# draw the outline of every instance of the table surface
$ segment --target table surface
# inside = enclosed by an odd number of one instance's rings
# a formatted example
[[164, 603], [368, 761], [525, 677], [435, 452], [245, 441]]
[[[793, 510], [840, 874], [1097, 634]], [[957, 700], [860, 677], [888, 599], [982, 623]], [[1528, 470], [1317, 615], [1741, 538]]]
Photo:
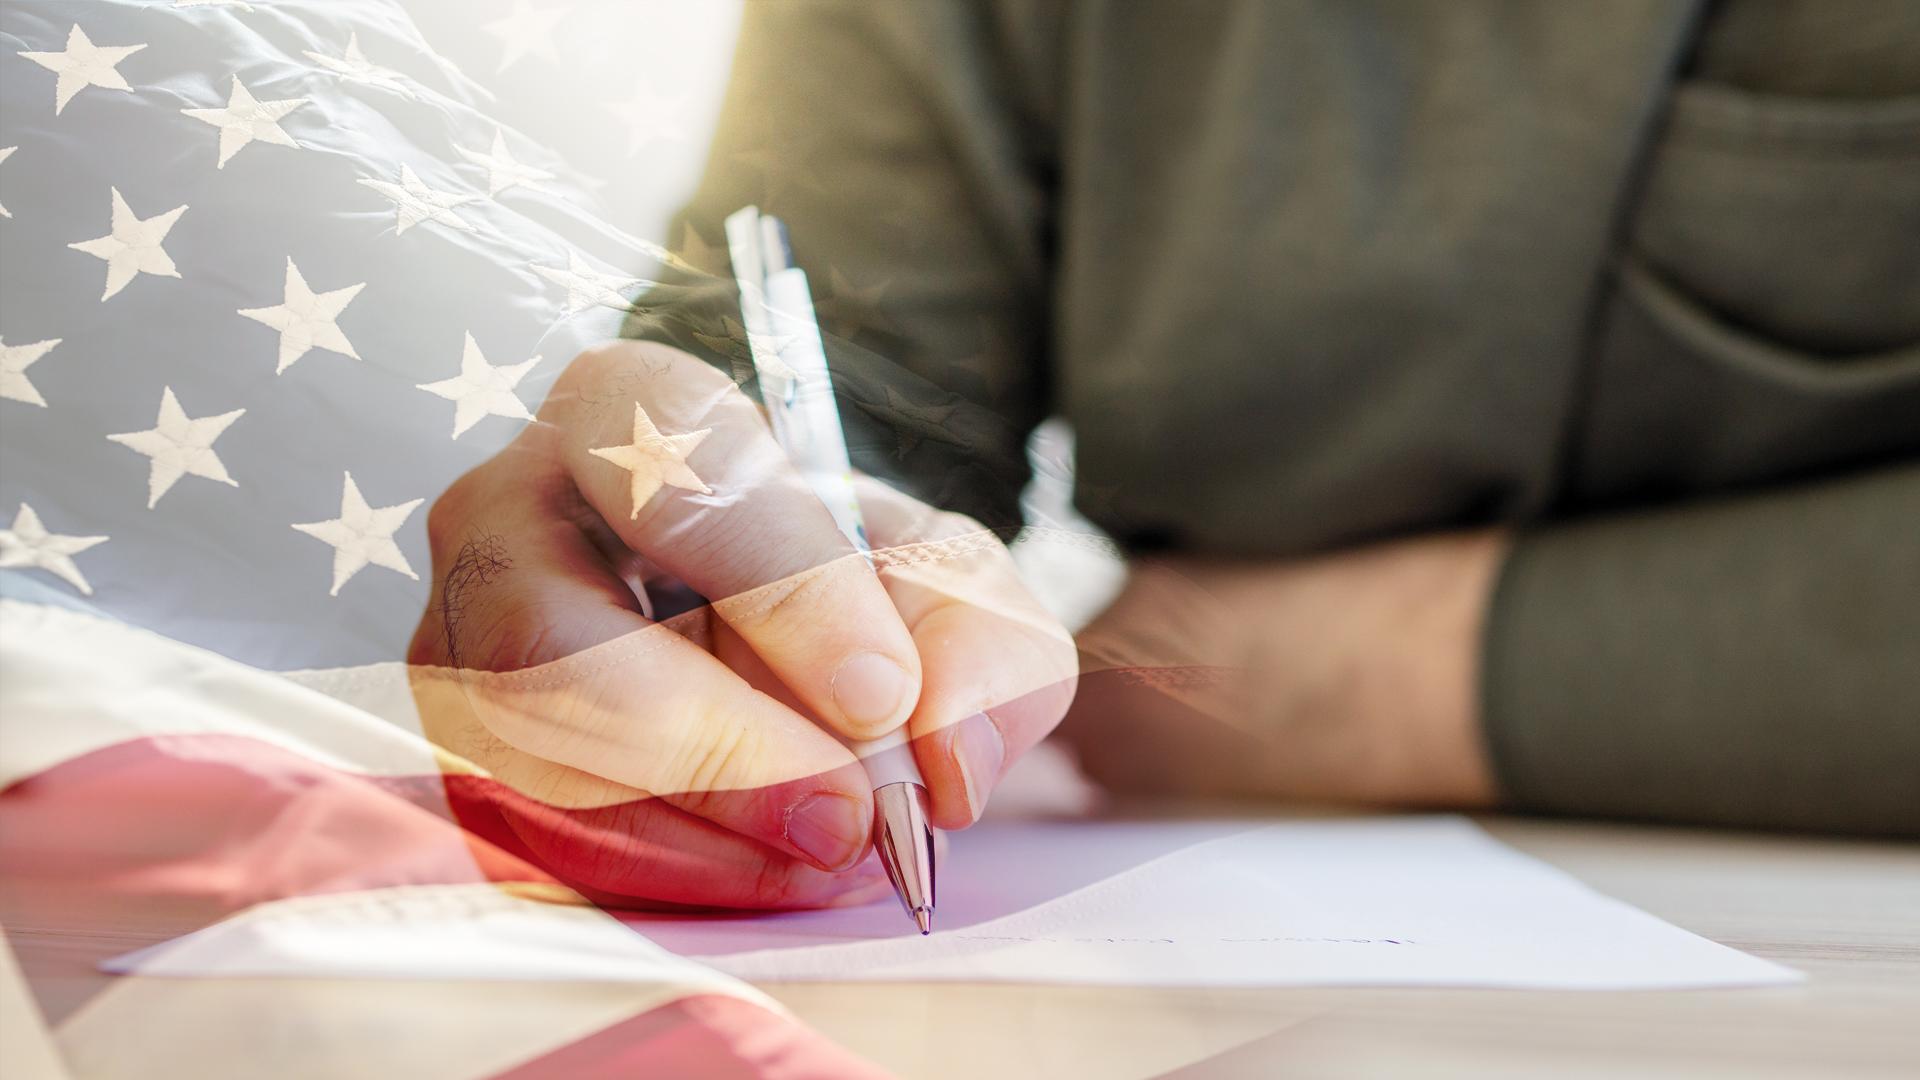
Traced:
[[[948, 984], [787, 984], [764, 988], [823, 1033], [905, 1078], [923, 1078], [1340, 1076], [1920, 1077], [1920, 846], [1493, 818], [1481, 823], [1503, 841], [1567, 870], [1598, 889], [1707, 937], [1806, 971], [1809, 981], [1792, 987], [1719, 991], [1610, 992], [1359, 989], [1210, 990]], [[361, 1076], [375, 1047], [386, 1075], [475, 1077], [527, 1056], [533, 1043], [560, 1046], [650, 1007], [638, 989], [620, 984], [549, 983], [531, 995], [523, 983], [391, 980], [125, 979], [47, 1031], [39, 1023], [4, 939], [0, 943], [0, 1076], [254, 1076], [260, 1061], [283, 1059], [294, 1046], [303, 1076]], [[207, 1017], [221, 1017], [219, 1046], [207, 1044]]]
[[972, 1078], [1361, 1076], [1920, 1077], [1920, 846], [1613, 825], [1486, 818], [1480, 821], [1497, 838], [1576, 875], [1593, 887], [1704, 936], [1805, 971], [1809, 981], [1792, 987], [1706, 991], [1606, 992], [1377, 989], [1198, 990], [984, 985], [766, 984], [765, 989], [829, 1036], [906, 1078]]

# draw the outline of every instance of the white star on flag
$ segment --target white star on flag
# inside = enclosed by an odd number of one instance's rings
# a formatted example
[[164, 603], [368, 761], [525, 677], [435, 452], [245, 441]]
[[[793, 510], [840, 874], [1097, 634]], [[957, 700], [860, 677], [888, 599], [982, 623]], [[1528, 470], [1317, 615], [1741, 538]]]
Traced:
[[304, 55], [328, 71], [349, 80], [382, 89], [410, 98], [415, 96], [405, 77], [396, 71], [373, 64], [364, 56], [357, 42], [357, 32], [351, 32], [342, 57], [334, 57], [311, 51], [304, 51]]
[[111, 298], [140, 273], [176, 278], [180, 276], [173, 262], [161, 246], [164, 238], [188, 207], [183, 205], [145, 220], [137, 218], [116, 188], [111, 188], [111, 230], [108, 235], [91, 240], [69, 244], [70, 248], [95, 256], [107, 262], [107, 276], [102, 301]]
[[490, 151], [483, 152], [456, 145], [455, 150], [468, 161], [482, 166], [488, 171], [488, 194], [491, 198], [514, 186], [530, 185], [536, 182], [553, 179], [555, 174], [520, 162], [513, 156], [506, 143], [503, 130], [496, 129]]
[[636, 85], [633, 95], [624, 101], [604, 102], [603, 106], [614, 114], [627, 128], [628, 137], [627, 157], [633, 157], [653, 141], [683, 142], [689, 137], [680, 120], [686, 111], [687, 103], [683, 96], [666, 96], [655, 91], [649, 84], [643, 82]]
[[562, 268], [536, 265], [532, 269], [543, 277], [566, 288], [568, 293], [564, 314], [571, 316], [598, 304], [626, 311], [631, 305], [624, 291], [655, 284], [649, 280], [602, 273], [596, 270], [571, 249], [568, 254], [568, 267]]
[[0, 568], [39, 568], [58, 576], [85, 595], [91, 595], [93, 590], [71, 557], [108, 540], [108, 536], [70, 536], [50, 533], [30, 506], [23, 502], [10, 529], [0, 529]]
[[22, 345], [8, 346], [0, 339], [0, 397], [42, 407], [47, 404], [25, 373], [27, 369], [60, 343], [61, 339], [56, 338]]
[[283, 303], [274, 307], [238, 310], [239, 314], [280, 331], [277, 374], [283, 372], [312, 349], [320, 348], [356, 359], [361, 359], [336, 323], [338, 316], [365, 286], [365, 282], [322, 293], [313, 292], [290, 256], [287, 260]]
[[456, 410], [452, 437], [456, 439], [487, 415], [532, 421], [533, 416], [513, 391], [526, 374], [543, 359], [537, 355], [516, 365], [489, 365], [470, 332], [466, 334], [460, 374], [453, 378], [429, 384], [421, 384], [416, 388], [456, 402]]
[[218, 168], [222, 168], [240, 150], [255, 140], [276, 145], [298, 148], [299, 144], [276, 122], [298, 106], [311, 102], [309, 98], [257, 101], [235, 75], [231, 82], [229, 99], [225, 107], [182, 109], [183, 114], [219, 128]]
[[495, 74], [503, 72], [530, 53], [557, 65], [559, 58], [553, 37], [554, 28], [567, 14], [567, 8], [539, 5], [526, 0], [515, 0], [513, 12], [481, 25], [483, 31], [501, 41], [503, 53]]
[[147, 47], [145, 43], [126, 46], [95, 46], [78, 24], [74, 24], [69, 31], [66, 49], [60, 52], [44, 52], [22, 51], [18, 55], [57, 74], [55, 114], [59, 114], [80, 90], [90, 86], [127, 91], [132, 88], [116, 69], [116, 65], [130, 55]]
[[418, 499], [382, 508], [369, 507], [350, 474], [346, 472], [339, 517], [328, 521], [291, 525], [295, 529], [334, 547], [333, 582], [329, 594], [337, 596], [342, 586], [368, 564], [395, 570], [414, 580], [419, 580], [392, 537], [424, 500]]
[[[0, 162], [6, 161], [18, 148], [17, 146], [11, 146], [0, 148]], [[11, 218], [13, 214], [0, 204], [0, 218]]]
[[237, 487], [212, 447], [213, 442], [246, 411], [238, 409], [223, 414], [195, 419], [187, 417], [170, 387], [164, 387], [155, 428], [139, 432], [107, 435], [108, 439], [150, 458], [149, 509], [184, 475], [194, 475]]
[[357, 182], [374, 190], [393, 203], [397, 211], [395, 235], [403, 234], [410, 228], [425, 221], [433, 221], [461, 231], [474, 231], [475, 227], [457, 214], [453, 208], [479, 200], [477, 196], [440, 191], [427, 186], [408, 165], [402, 164], [399, 184], [371, 178], [361, 178]]
[[710, 495], [711, 490], [684, 461], [711, 433], [711, 428], [673, 436], [662, 435], [640, 405], [635, 403], [632, 442], [626, 445], [590, 449], [590, 453], [629, 471], [631, 475], [632, 518], [637, 518], [639, 510], [663, 485]]

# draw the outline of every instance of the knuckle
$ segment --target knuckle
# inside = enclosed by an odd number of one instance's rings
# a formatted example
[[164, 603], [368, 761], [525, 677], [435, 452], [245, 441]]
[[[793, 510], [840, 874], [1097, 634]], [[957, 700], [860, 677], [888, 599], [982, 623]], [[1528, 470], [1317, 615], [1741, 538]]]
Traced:
[[681, 747], [666, 771], [689, 810], [697, 814], [713, 807], [730, 794], [741, 791], [757, 766], [757, 743], [745, 722], [707, 715], [703, 712], [696, 719], [688, 738], [681, 739]]
[[[805, 620], [817, 619], [826, 611], [837, 610], [829, 605], [829, 600], [836, 587], [835, 580], [840, 577], [835, 571], [847, 563], [838, 560], [782, 576], [739, 595], [716, 609], [737, 629], [748, 631], [786, 625], [798, 625]], [[818, 628], [810, 623], [805, 628], [810, 630]]]
[[549, 394], [549, 401], [604, 395], [610, 392], [632, 394], [642, 383], [656, 378], [703, 388], [710, 386], [716, 390], [733, 387], [732, 381], [711, 366], [673, 347], [656, 342], [629, 340], [615, 340], [592, 346], [580, 352], [556, 380]]
[[564, 426], [578, 419], [585, 410], [604, 410], [623, 400], [631, 402], [646, 372], [634, 349], [636, 343], [616, 341], [590, 347], [579, 354], [556, 379], [539, 411], [539, 419]]

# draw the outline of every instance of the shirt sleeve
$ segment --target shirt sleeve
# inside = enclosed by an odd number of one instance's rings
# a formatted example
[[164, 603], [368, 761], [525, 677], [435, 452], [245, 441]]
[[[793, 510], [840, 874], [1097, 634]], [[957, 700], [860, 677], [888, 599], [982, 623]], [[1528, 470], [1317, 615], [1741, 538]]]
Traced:
[[725, 249], [723, 219], [749, 203], [783, 218], [814, 293], [855, 468], [886, 478], [928, 501], [1006, 530], [1018, 527], [1018, 495], [1028, 476], [1024, 439], [1046, 412], [1044, 345], [1051, 166], [1044, 158], [1045, 95], [1035, 26], [975, 3], [809, 0], [746, 4], [732, 78], [702, 183], [669, 232], [686, 264], [640, 299], [625, 333], [675, 344], [731, 372], [749, 393], [757, 392]]
[[1904, 465], [1829, 482], [1726, 500], [1551, 526], [1520, 536], [1495, 591], [1483, 657], [1483, 702], [1489, 748], [1507, 800], [1516, 808], [1544, 812], [1912, 836], [1920, 835], [1920, 467]]

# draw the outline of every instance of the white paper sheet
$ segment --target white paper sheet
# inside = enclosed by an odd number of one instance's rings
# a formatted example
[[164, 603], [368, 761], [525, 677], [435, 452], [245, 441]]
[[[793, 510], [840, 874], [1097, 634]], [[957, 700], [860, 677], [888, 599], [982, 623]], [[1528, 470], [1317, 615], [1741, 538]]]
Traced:
[[895, 904], [767, 915], [646, 916], [535, 902], [479, 886], [419, 886], [273, 902], [182, 938], [110, 960], [107, 970], [167, 976], [278, 976], [638, 981], [725, 988], [731, 980], [1044, 982], [1153, 986], [1347, 985], [1629, 989], [1753, 986], [1797, 982], [1799, 973], [1696, 936], [1592, 890], [1566, 874], [1507, 848], [1462, 819], [1435, 817], [1303, 821], [987, 822], [955, 837], [942, 870], [937, 932], [921, 939]]
[[1070, 823], [988, 822], [957, 836], [941, 873], [937, 932], [925, 939], [909, 932], [898, 908], [879, 907], [755, 917], [627, 919], [654, 940], [733, 974], [756, 980], [950, 980], [1180, 986], [1392, 985], [1606, 989], [1765, 985], [1797, 981], [1799, 973], [1706, 940], [1604, 896], [1554, 868], [1505, 847], [1462, 818], [1433, 817], [1305, 821], [1261, 826], [1246, 822]]

